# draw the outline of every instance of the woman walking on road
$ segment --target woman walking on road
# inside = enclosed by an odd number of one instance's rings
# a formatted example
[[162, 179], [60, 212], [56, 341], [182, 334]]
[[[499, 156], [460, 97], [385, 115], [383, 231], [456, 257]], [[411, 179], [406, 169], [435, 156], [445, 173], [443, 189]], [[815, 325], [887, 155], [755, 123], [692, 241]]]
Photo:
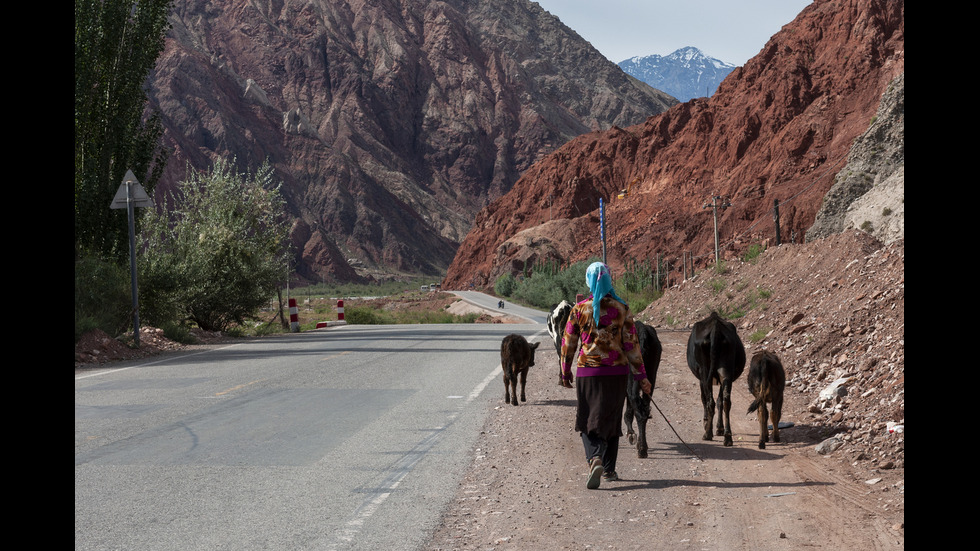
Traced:
[[[626, 304], [614, 291], [608, 267], [600, 262], [594, 262], [586, 270], [586, 281], [593, 296], [573, 306], [562, 339], [561, 354], [562, 385], [572, 389], [571, 380], [576, 379], [577, 405], [575, 429], [580, 432], [589, 466], [587, 489], [597, 489], [602, 479], [617, 480], [616, 467], [619, 439], [622, 435], [622, 419], [627, 387], [627, 375], [633, 376], [648, 395], [653, 391], [647, 378], [632, 314]], [[577, 351], [577, 377], [573, 377], [571, 367]]]

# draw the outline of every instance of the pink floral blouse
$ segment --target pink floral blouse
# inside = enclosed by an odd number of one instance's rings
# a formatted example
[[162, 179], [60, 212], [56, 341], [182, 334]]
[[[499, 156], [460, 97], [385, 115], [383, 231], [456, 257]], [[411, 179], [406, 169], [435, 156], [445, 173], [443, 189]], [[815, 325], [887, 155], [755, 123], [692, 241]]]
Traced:
[[578, 351], [577, 376], [582, 377], [601, 375], [624, 375], [630, 372], [637, 381], [647, 376], [642, 358], [633, 317], [627, 306], [610, 297], [603, 298], [601, 302], [599, 326], [595, 327], [593, 315], [592, 297], [573, 306], [561, 342], [561, 366], [563, 379], [571, 379], [571, 365]]

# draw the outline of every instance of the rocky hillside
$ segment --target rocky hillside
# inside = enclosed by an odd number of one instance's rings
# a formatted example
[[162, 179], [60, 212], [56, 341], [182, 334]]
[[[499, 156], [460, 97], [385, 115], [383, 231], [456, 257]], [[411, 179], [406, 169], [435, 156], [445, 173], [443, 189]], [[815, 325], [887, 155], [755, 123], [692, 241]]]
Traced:
[[900, 435], [889, 436], [889, 429], [904, 424], [904, 238], [885, 244], [867, 233], [852, 229], [804, 244], [787, 244], [770, 248], [750, 262], [733, 261], [725, 263], [724, 270], [709, 269], [667, 291], [637, 317], [663, 329], [687, 329], [714, 309], [732, 317], [749, 354], [764, 348], [779, 354], [787, 373], [787, 384], [800, 410], [786, 412], [817, 432], [812, 436], [821, 440], [834, 434], [845, 447], [843, 461], [904, 466], [904, 438]]
[[[603, 245], [599, 238], [599, 203], [605, 202], [606, 259], [616, 271], [632, 259], [645, 260], [661, 253], [676, 271], [686, 254], [699, 268], [714, 262], [713, 204], [718, 206], [718, 233], [723, 257], [736, 257], [748, 244], [774, 242], [777, 201], [781, 242], [802, 243], [836, 177], [846, 165], [856, 139], [864, 136], [870, 141], [904, 141], [904, 125], [890, 125], [885, 133], [875, 130], [876, 113], [889, 89], [902, 96], [894, 115], [903, 122], [904, 103], [904, 0], [816, 0], [771, 38], [759, 54], [730, 74], [710, 99], [697, 99], [677, 105], [639, 125], [594, 132], [574, 139], [525, 172], [512, 191], [480, 212], [450, 267], [445, 286], [489, 288], [498, 276], [544, 260], [573, 261], [602, 256]], [[886, 163], [888, 174], [903, 174], [904, 146], [887, 149], [901, 152]], [[878, 181], [877, 163], [861, 163], [862, 178]]]
[[162, 115], [172, 153], [160, 194], [192, 168], [207, 167], [216, 156], [234, 157], [244, 170], [269, 160], [284, 183], [289, 208], [296, 221], [292, 235], [297, 273], [306, 280], [356, 280], [382, 273], [440, 273], [445, 270], [479, 209], [510, 190], [522, 171], [573, 137], [589, 131], [636, 124], [676, 103], [674, 99], [630, 77], [538, 5], [526, 0], [216, 0], [176, 0], [165, 50], [150, 81], [150, 102]]

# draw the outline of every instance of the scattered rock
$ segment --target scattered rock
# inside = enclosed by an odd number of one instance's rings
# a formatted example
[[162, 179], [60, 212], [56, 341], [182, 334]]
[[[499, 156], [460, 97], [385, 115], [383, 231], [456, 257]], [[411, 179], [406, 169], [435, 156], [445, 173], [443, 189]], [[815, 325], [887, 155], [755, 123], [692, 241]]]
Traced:
[[831, 437], [818, 444], [815, 448], [816, 452], [822, 455], [828, 455], [838, 449], [843, 445], [843, 441], [836, 437]]
[[[86, 332], [75, 346], [75, 369], [97, 367], [111, 362], [140, 359], [157, 355], [163, 352], [179, 350], [187, 346], [167, 338], [162, 329], [145, 326], [140, 328], [140, 345], [138, 349], [131, 346], [133, 334], [129, 333], [115, 339], [101, 330], [97, 329]], [[211, 332], [194, 329], [191, 334], [199, 344], [211, 343], [228, 339], [220, 332]]]
[[819, 400], [826, 403], [836, 403], [847, 396], [847, 389], [845, 385], [849, 382], [849, 377], [844, 377], [838, 379], [819, 393]]

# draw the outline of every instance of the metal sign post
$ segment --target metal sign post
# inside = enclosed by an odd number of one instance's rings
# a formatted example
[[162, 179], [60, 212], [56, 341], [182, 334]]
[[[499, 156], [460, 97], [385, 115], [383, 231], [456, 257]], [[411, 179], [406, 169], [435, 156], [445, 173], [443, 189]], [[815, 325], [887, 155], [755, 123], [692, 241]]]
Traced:
[[110, 205], [110, 209], [117, 209], [126, 208], [128, 220], [131, 277], [132, 306], [134, 329], [134, 339], [136, 347], [140, 346], [139, 335], [138, 297], [135, 246], [135, 216], [134, 211], [135, 207], [146, 207], [154, 205], [149, 197], [130, 169], [128, 170]]

